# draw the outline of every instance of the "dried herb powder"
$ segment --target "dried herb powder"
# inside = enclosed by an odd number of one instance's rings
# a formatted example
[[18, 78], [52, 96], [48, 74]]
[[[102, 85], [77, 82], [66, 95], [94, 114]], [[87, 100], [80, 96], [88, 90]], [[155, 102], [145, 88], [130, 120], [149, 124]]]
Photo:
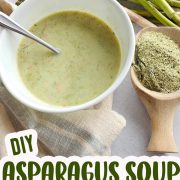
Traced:
[[136, 50], [135, 61], [133, 65], [138, 78], [145, 87], [151, 90], [164, 93], [170, 93], [175, 91], [180, 90], [180, 45], [175, 42], [169, 37], [168, 36], [158, 32], [149, 31], [142, 34], [137, 43]]

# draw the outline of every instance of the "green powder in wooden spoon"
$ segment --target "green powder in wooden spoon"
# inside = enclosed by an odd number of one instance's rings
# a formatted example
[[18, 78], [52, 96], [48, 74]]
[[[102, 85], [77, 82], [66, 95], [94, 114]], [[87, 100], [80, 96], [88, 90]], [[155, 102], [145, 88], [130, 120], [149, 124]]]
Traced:
[[145, 87], [151, 90], [164, 93], [170, 93], [175, 91], [180, 90], [180, 45], [175, 42], [169, 37], [161, 33], [157, 32], [150, 31], [142, 34], [137, 43], [136, 50], [136, 54], [135, 61], [133, 65], [138, 78]]

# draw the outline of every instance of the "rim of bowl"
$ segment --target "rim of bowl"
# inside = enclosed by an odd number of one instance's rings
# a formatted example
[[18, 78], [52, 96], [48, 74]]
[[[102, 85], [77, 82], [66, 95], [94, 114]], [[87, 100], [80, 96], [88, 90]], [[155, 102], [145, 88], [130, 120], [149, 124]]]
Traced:
[[[109, 95], [113, 93], [119, 86], [122, 83], [129, 71], [132, 63], [135, 49], [135, 35], [133, 26], [131, 21], [128, 15], [123, 7], [115, 0], [110, 0], [114, 5], [118, 7], [123, 14], [125, 19], [126, 19], [127, 23], [131, 36], [129, 36], [130, 40], [129, 41], [129, 46], [128, 55], [126, 58], [126, 62], [120, 74], [111, 86], [101, 94], [95, 98], [85, 103], [79, 105], [63, 107], [59, 106], [59, 107], [49, 105], [49, 107], [45, 107], [44, 105], [38, 105], [35, 103], [30, 102], [26, 99], [23, 98], [19, 95], [15, 94], [11, 88], [10, 88], [8, 83], [4, 80], [4, 77], [1, 71], [0, 70], [0, 75], [3, 82], [8, 91], [20, 102], [25, 105], [35, 110], [43, 112], [52, 113], [64, 113], [76, 111], [86, 109], [101, 102], [103, 100]], [[12, 13], [11, 17], [15, 16], [14, 15], [14, 13]]]

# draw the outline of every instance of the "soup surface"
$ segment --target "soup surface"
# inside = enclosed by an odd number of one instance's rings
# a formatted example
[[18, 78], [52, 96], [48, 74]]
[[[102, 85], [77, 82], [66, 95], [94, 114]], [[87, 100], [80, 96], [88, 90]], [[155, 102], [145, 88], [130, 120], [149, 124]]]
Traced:
[[21, 77], [24, 83], [31, 93], [41, 100], [49, 104], [60, 106], [70, 106], [82, 104], [96, 97], [105, 91], [113, 83], [116, 78], [120, 68], [120, 45], [114, 33], [108, 25], [98, 18], [88, 13], [77, 11], [64, 11], [49, 16], [34, 24], [30, 30], [35, 34], [52, 45], [61, 49], [61, 53], [57, 55], [53, 53], [41, 45], [25, 37], [20, 44], [18, 51], [18, 66]]

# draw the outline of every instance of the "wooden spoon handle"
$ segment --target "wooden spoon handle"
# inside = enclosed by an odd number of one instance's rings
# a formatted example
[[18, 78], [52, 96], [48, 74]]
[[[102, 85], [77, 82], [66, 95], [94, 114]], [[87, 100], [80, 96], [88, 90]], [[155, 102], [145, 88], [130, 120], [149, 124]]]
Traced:
[[147, 110], [151, 119], [152, 128], [152, 132], [150, 140], [147, 151], [164, 152], [178, 152], [173, 133], [173, 121], [177, 103], [176, 101], [162, 101], [155, 99], [151, 99], [150, 101], [143, 99], [142, 98], [143, 103], [144, 103]]

